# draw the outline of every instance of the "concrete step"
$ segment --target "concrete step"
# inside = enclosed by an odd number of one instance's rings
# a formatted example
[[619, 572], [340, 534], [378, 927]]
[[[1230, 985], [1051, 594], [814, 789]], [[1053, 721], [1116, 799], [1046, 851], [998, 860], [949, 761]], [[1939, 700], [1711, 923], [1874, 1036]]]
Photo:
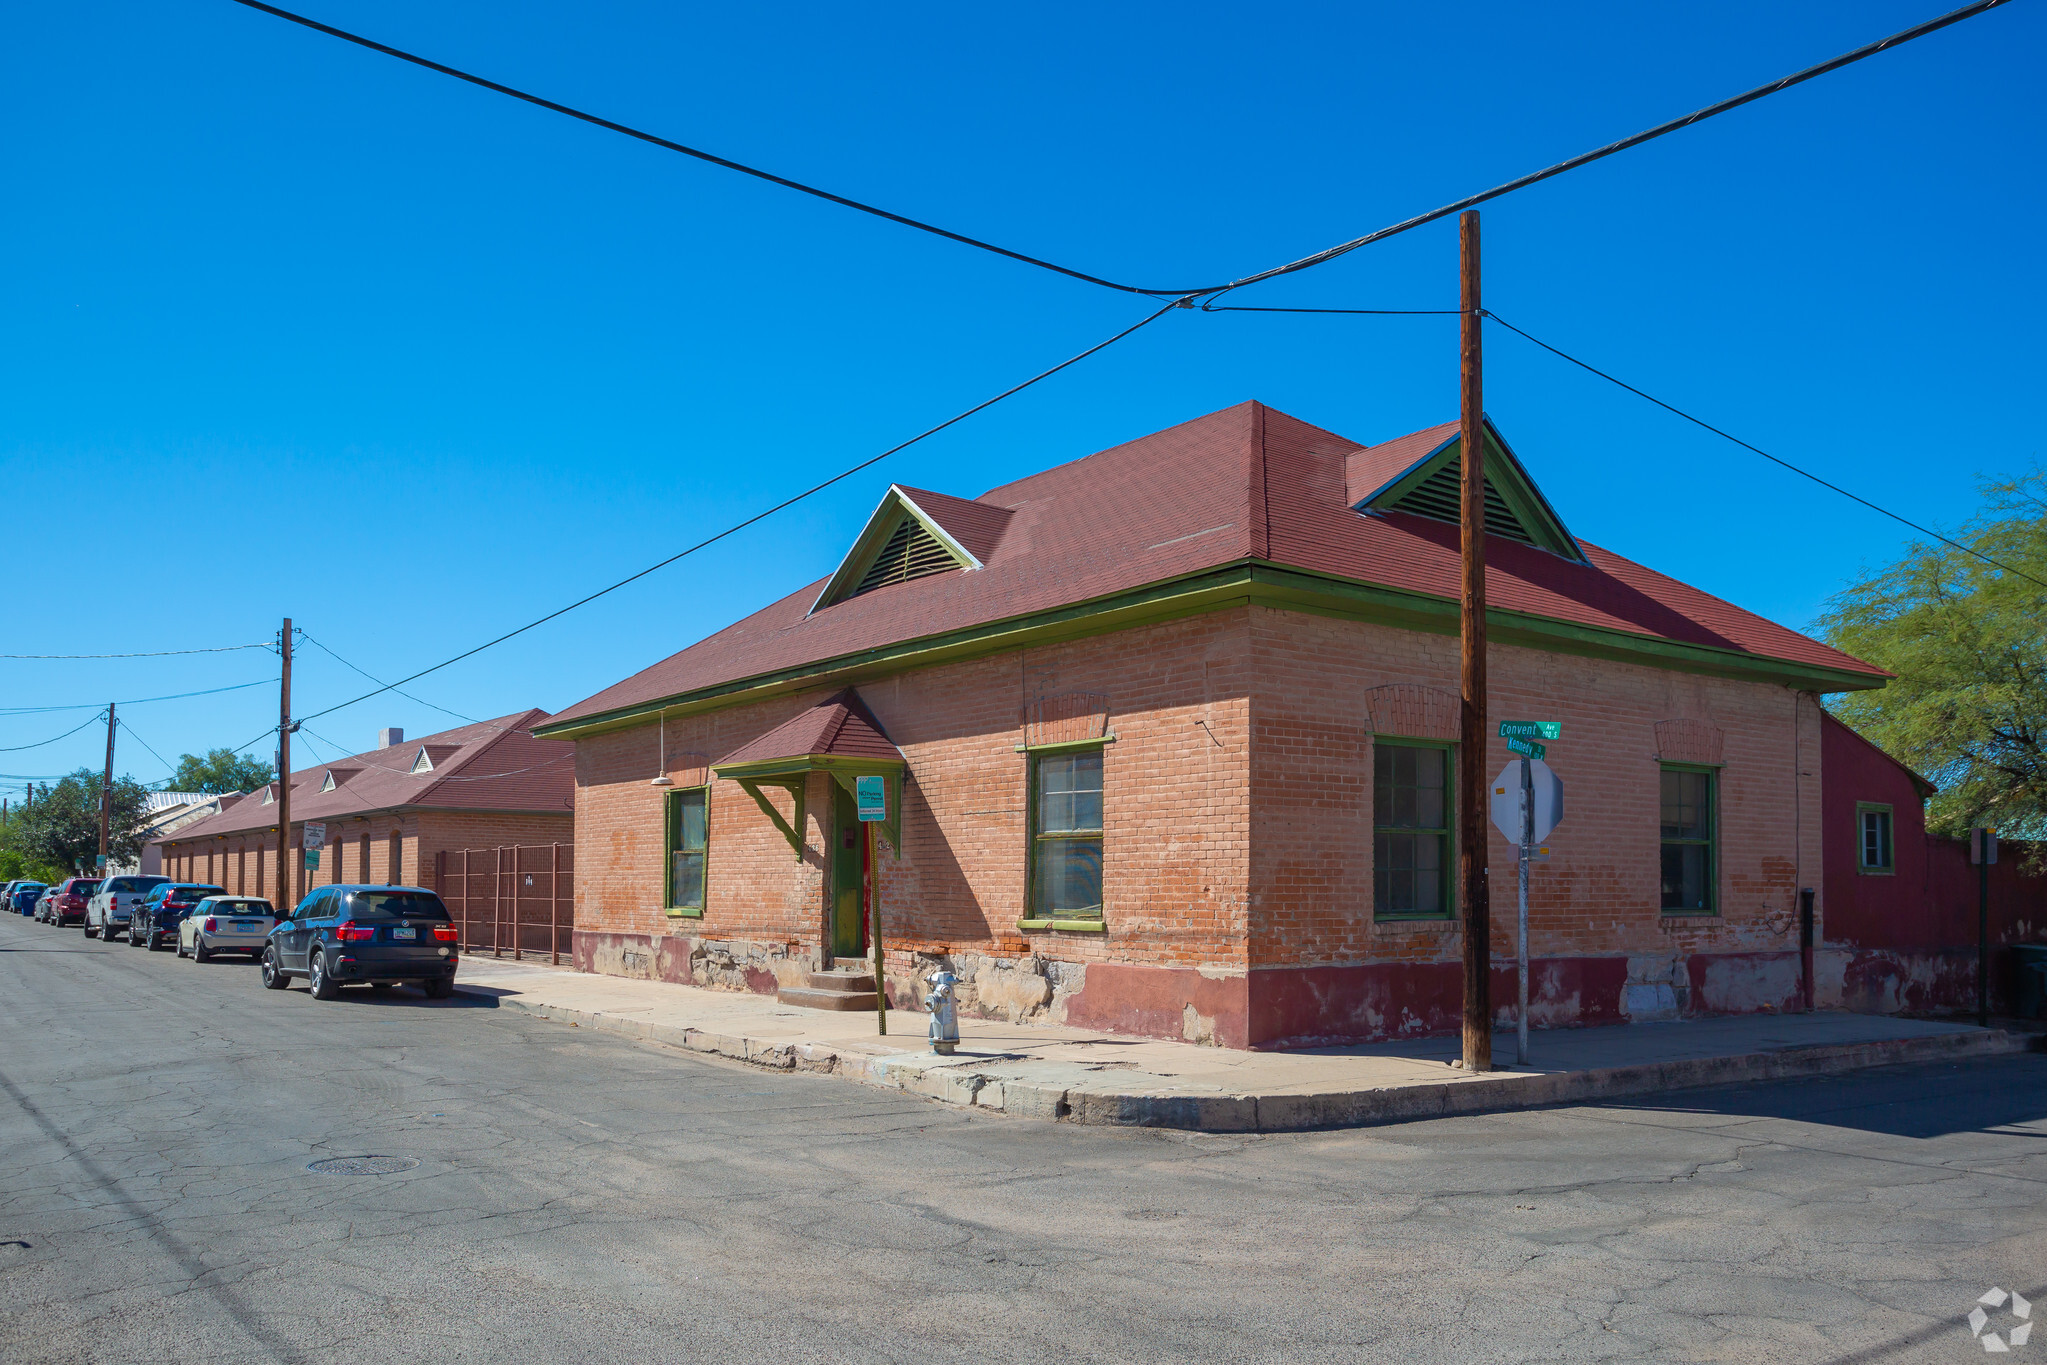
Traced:
[[[877, 1009], [877, 1001], [869, 980], [870, 989], [864, 992], [829, 989], [813, 989], [782, 986], [777, 993], [778, 1003], [804, 1008], [831, 1011], [871, 1011]], [[811, 980], [815, 981], [822, 974], [813, 974]]]
[[869, 971], [836, 969], [831, 971], [806, 973], [807, 985], [814, 990], [853, 992], [873, 992], [875, 988], [874, 978]]

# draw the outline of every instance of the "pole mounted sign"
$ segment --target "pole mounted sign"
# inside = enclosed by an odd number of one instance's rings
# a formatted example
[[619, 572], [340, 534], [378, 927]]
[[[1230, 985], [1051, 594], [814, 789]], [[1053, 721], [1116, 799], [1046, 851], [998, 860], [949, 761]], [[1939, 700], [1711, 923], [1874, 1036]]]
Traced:
[[1561, 739], [1561, 723], [1552, 721], [1502, 721], [1498, 728], [1499, 737], [1509, 739], [1520, 738], [1556, 741]]
[[1517, 985], [1517, 1064], [1528, 1064], [1529, 884], [1531, 862], [1546, 861], [1546, 851], [1537, 849], [1563, 819], [1563, 784], [1544, 761], [1545, 746], [1523, 736], [1538, 734], [1553, 740], [1560, 737], [1561, 725], [1555, 722], [1501, 722], [1499, 729], [1510, 749], [1524, 756], [1504, 767], [1491, 786], [1490, 815], [1495, 827], [1518, 848]]
[[855, 777], [857, 815], [861, 822], [885, 822], [887, 817], [886, 798], [886, 778], [876, 775], [864, 775]]

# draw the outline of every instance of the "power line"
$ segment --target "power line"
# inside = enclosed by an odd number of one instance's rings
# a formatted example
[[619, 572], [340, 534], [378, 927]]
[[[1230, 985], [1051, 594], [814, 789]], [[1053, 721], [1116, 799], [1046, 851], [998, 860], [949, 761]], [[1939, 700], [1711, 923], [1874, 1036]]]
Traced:
[[1978, 559], [2000, 570], [2047, 588], [2047, 582], [1911, 520], [1773, 454], [1543, 341], [1488, 310], [1482, 310], [1485, 316], [1544, 350], [1661, 408], [1815, 483], [1922, 534]]
[[1200, 311], [1215, 313], [1220, 312], [1395, 316], [1460, 316], [1461, 309], [1374, 309], [1269, 307], [1234, 305], [1219, 305], [1203, 303]]
[[274, 650], [274, 646], [267, 643], [144, 652], [89, 654], [0, 654], [0, 659], [19, 660], [88, 660], [160, 657], [228, 652], [252, 649]]
[[21, 746], [10, 746], [6, 748], [0, 748], [0, 752], [15, 752], [42, 747], [53, 744], [97, 723], [105, 716], [105, 710], [103, 706], [98, 714], [73, 729], [51, 739]]
[[1007, 248], [754, 167], [524, 91], [258, 0], [234, 2], [379, 53], [662, 148], [965, 245], [1109, 289], [1157, 297], [1196, 297], [1225, 292], [1320, 265], [1364, 246], [1457, 213], [1767, 97], [1999, 7], [2009, 0], [1980, 0], [1740, 94], [1460, 200], [1280, 266], [1224, 283], [1196, 288], [1159, 289], [1119, 282]]
[[[215, 688], [148, 698], [119, 700], [114, 703], [118, 706], [128, 706], [222, 693], [258, 686], [276, 685], [277, 679], [260, 679], [251, 682]], [[103, 709], [103, 703], [34, 707], [0, 708], [0, 716], [24, 715], [93, 708]]]
[[[382, 680], [344, 658], [305, 631], [298, 630], [300, 638], [320, 649], [341, 664], [373, 682], [384, 685]], [[416, 703], [455, 717], [471, 724], [481, 724], [476, 718], [424, 700], [393, 686], [389, 689]]]
[[117, 718], [116, 725], [137, 741], [142, 747], [160, 762], [174, 778], [176, 770], [175, 766], [154, 750], [133, 728], [124, 718]]
[[1140, 330], [1180, 305], [1176, 301], [1165, 305], [1099, 343], [915, 435], [650, 566], [567, 605], [460, 654], [340, 704], [301, 718], [308, 721], [369, 699], [451, 665], [526, 632], [642, 578], [753, 525], [1088, 358]]

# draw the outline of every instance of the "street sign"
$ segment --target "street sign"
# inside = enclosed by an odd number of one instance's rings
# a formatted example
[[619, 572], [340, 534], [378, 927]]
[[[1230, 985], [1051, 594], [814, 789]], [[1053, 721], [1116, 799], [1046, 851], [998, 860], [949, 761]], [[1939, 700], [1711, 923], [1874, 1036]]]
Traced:
[[1561, 740], [1561, 723], [1552, 721], [1504, 721], [1499, 723], [1498, 735], [1502, 738], [1537, 738], [1550, 741]]
[[887, 818], [886, 803], [886, 779], [881, 776], [859, 776], [855, 778], [858, 819], [863, 822], [885, 822]]
[[317, 848], [309, 848], [304, 851], [304, 865], [307, 871], [318, 871], [321, 865], [321, 850]]
[[324, 823], [306, 822], [303, 827], [303, 845], [308, 852], [316, 852], [324, 848], [325, 827]]
[[1971, 864], [1986, 865], [1995, 864], [1998, 860], [1998, 839], [1995, 831], [1988, 828], [1978, 827], [1971, 830]]
[[[1521, 784], [1521, 763], [1518, 759], [1504, 767], [1493, 783], [1490, 798], [1490, 815], [1493, 823], [1511, 843], [1518, 847], [1522, 841]], [[1561, 781], [1545, 762], [1537, 758], [1529, 764], [1534, 800], [1533, 841], [1539, 845], [1547, 839], [1563, 818], [1563, 795]]]
[[1541, 743], [1519, 738], [1508, 738], [1506, 746], [1510, 751], [1524, 755], [1530, 758], [1539, 760], [1546, 757], [1546, 746]]

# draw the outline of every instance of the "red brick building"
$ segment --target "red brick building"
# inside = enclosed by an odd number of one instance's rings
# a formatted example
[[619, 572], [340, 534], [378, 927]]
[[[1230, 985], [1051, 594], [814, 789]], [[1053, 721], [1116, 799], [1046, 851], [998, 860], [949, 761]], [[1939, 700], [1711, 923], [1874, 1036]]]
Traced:
[[[559, 746], [535, 740], [529, 731], [548, 714], [534, 709], [306, 767], [292, 773], [290, 851], [299, 896], [311, 887], [348, 881], [434, 886], [436, 853], [461, 849], [571, 841], [573, 834], [574, 765]], [[165, 876], [225, 886], [231, 893], [267, 896], [280, 902], [277, 783], [273, 783], [210, 818], [185, 826], [159, 841]], [[307, 820], [325, 825], [325, 843], [317, 870], [305, 869], [303, 834]]]
[[[1458, 753], [1456, 424], [1367, 447], [1250, 402], [969, 498], [892, 488], [835, 573], [533, 727], [537, 736], [576, 743], [577, 963], [585, 969], [770, 991], [835, 958], [857, 957], [879, 912], [892, 1001], [913, 1002], [934, 959], [953, 964], [967, 1013], [1050, 1020], [1244, 1048], [1450, 1030], [1458, 1024], [1461, 941], [1454, 875], [1456, 765], [1473, 760], [1496, 772], [1512, 757], [1498, 740], [1477, 756]], [[1882, 686], [1880, 670], [1574, 537], [1496, 431], [1487, 448], [1491, 716], [1561, 721], [1550, 760], [1569, 788], [1568, 814], [1533, 882], [1533, 1020], [1550, 1025], [1791, 1006], [1798, 997], [1798, 890], [1815, 887], [1824, 924], [1820, 693]], [[1495, 1001], [1511, 1002], [1512, 900], [1494, 891]], [[857, 819], [861, 776], [882, 779], [886, 822]], [[1511, 870], [1511, 846], [1492, 833], [1491, 866]]]

